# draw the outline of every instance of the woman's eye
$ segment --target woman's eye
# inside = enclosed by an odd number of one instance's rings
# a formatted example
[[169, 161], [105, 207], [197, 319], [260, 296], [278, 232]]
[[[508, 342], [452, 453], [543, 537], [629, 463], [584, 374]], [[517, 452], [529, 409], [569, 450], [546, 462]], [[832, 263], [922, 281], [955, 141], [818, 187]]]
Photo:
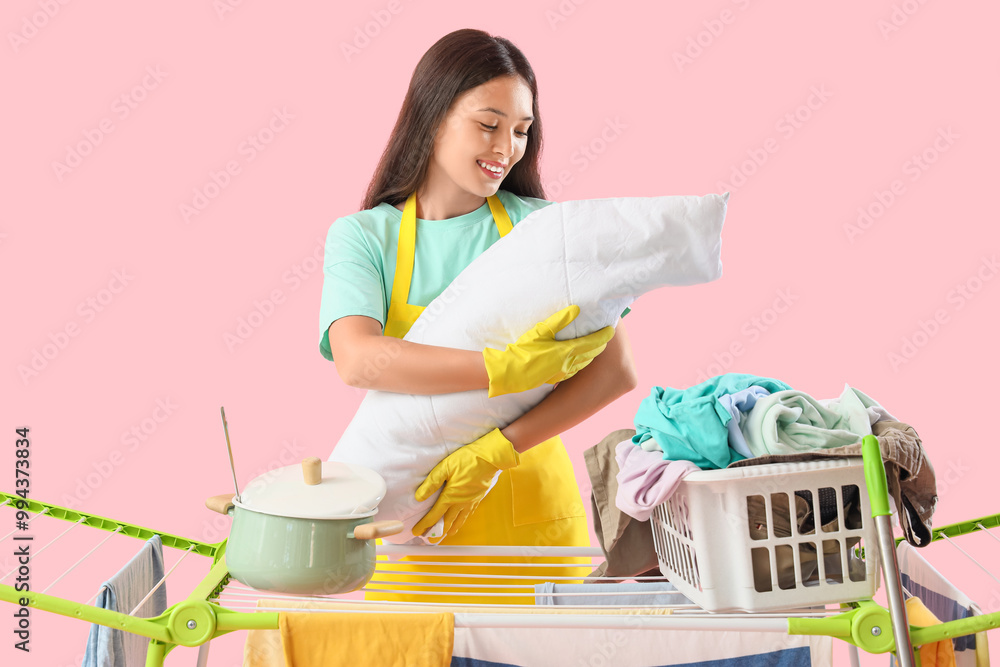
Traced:
[[[497, 129], [498, 125], [491, 126], [484, 123], [480, 123], [484, 128], [491, 131]], [[528, 136], [528, 132], [516, 131], [515, 130], [515, 134], [524, 137]]]

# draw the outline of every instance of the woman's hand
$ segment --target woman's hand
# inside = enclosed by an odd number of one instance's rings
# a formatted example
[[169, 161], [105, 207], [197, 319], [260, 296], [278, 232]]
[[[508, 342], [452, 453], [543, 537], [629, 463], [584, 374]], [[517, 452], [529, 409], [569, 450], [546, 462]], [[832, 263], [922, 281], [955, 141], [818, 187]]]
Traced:
[[576, 304], [562, 309], [536, 325], [503, 350], [487, 348], [482, 351], [489, 380], [489, 397], [530, 390], [544, 383], [554, 384], [570, 378], [586, 366], [603, 351], [615, 333], [614, 327], [609, 326], [585, 336], [564, 340], [556, 340], [555, 335], [579, 316], [580, 308]]
[[581, 371], [568, 380], [560, 383], [539, 404], [517, 419], [503, 427], [504, 435], [514, 445], [515, 451], [523, 452], [535, 445], [576, 426], [621, 396], [636, 388], [638, 381], [627, 333], [623, 324], [619, 321], [615, 334], [603, 352]]
[[412, 529], [413, 534], [418, 536], [423, 534], [443, 517], [443, 536], [457, 532], [476, 508], [489, 489], [494, 476], [499, 472], [517, 466], [520, 458], [508, 439], [497, 428], [477, 440], [458, 449], [437, 464], [417, 490], [415, 496], [417, 501], [424, 501], [440, 488], [444, 488], [433, 506], [427, 513]]

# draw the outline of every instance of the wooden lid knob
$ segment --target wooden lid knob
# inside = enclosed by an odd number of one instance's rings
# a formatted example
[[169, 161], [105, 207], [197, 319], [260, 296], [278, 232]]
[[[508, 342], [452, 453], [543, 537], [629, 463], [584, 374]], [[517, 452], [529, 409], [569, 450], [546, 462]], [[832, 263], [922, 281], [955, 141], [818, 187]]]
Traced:
[[316, 457], [308, 457], [302, 461], [303, 473], [304, 480], [307, 485], [317, 485], [321, 483], [322, 477], [322, 463], [320, 459]]

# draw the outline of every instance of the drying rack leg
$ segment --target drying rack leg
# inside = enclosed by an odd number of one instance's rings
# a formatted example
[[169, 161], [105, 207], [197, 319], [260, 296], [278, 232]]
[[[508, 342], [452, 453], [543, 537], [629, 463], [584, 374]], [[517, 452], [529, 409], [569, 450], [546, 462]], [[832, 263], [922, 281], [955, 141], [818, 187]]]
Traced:
[[885, 470], [878, 441], [875, 437], [870, 435], [863, 438], [862, 447], [866, 482], [870, 497], [872, 515], [874, 520], [879, 546], [879, 552], [884, 578], [897, 659], [902, 667], [914, 667], [915, 659], [910, 635], [891, 524]]
[[166, 650], [166, 644], [157, 640], [151, 639], [148, 645], [145, 667], [163, 667]]
[[890, 616], [895, 642], [896, 654], [900, 667], [914, 667], [915, 659], [910, 637], [909, 628], [894, 542], [889, 516], [881, 515], [875, 517], [880, 553], [886, 588], [886, 595], [890, 611]]
[[196, 667], [207, 667], [208, 661], [209, 650], [211, 641], [209, 641], [199, 647], [199, 650]]

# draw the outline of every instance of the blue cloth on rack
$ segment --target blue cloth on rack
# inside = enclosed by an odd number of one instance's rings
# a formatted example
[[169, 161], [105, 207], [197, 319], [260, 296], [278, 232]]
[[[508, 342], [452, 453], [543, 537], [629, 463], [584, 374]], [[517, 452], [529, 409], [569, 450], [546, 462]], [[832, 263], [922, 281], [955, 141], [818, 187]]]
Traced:
[[[155, 535], [147, 541], [136, 555], [117, 573], [105, 582], [95, 601], [97, 607], [128, 614], [164, 576], [164, 567], [161, 538]], [[92, 624], [89, 635], [82, 667], [129, 667], [145, 664], [148, 641], [147, 637], [97, 624]], [[154, 617], [163, 613], [167, 607], [165, 581], [136, 612], [135, 617]]]
[[748, 458], [729, 447], [728, 423], [733, 417], [719, 399], [724, 394], [734, 394], [753, 386], [760, 386], [772, 393], [792, 388], [779, 380], [744, 374], [729, 373], [711, 378], [697, 385], [684, 389], [653, 387], [650, 395], [641, 402], [635, 417], [636, 434], [631, 440], [648, 451], [663, 450], [663, 459], [691, 461], [703, 469], [725, 468], [732, 462]]
[[[558, 584], [550, 582], [535, 585], [536, 606], [595, 605], [619, 607], [628, 606], [654, 606], [659, 607], [692, 604], [690, 600], [678, 591], [674, 585], [668, 582], [599, 583], [595, 584]], [[591, 595], [564, 595], [568, 593], [580, 594], [585, 592]]]

